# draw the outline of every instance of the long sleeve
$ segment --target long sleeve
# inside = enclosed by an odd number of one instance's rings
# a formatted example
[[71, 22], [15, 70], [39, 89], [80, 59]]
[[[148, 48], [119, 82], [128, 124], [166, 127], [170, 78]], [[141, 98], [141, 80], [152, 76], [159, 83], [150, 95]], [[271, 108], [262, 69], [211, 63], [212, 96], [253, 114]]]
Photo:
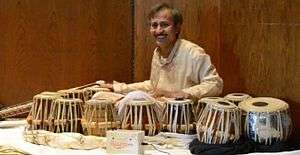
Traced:
[[194, 86], [183, 89], [183, 91], [196, 97], [199, 98], [207, 96], [216, 96], [220, 94], [221, 94], [223, 87], [223, 81], [219, 75], [218, 74], [215, 67], [214, 66], [211, 62], [209, 55], [208, 55], [204, 53], [199, 55], [193, 60], [192, 66], [193, 70], [192, 78], [195, 83], [200, 83], [195, 85]]
[[137, 90], [140, 90], [148, 92], [148, 91], [152, 90], [152, 86], [151, 85], [150, 80], [146, 80], [146, 81], [134, 83], [131, 84], [121, 83], [114, 81], [113, 86], [114, 91], [120, 93], [126, 93]]

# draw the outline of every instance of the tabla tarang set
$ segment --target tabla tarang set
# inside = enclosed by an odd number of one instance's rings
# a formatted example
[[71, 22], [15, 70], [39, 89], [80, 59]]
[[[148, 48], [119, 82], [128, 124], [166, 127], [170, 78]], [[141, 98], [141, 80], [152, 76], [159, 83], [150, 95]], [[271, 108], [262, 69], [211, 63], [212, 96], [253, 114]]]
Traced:
[[194, 112], [196, 120], [196, 121], [200, 119], [199, 118], [202, 113], [204, 109], [207, 104], [207, 102], [211, 102], [222, 101], [225, 99], [221, 97], [203, 97], [205, 98], [201, 98], [198, 102], [197, 106], [195, 106], [195, 110]]
[[224, 98], [229, 101], [233, 103], [238, 106], [239, 103], [250, 98], [251, 98], [251, 96], [247, 94], [243, 93], [229, 93], [231, 94], [227, 94]]
[[270, 145], [274, 143], [274, 142], [283, 141], [287, 140], [291, 133], [292, 126], [292, 122], [289, 113], [289, 105], [285, 102], [281, 100], [269, 97], [258, 97], [256, 98], [252, 98], [244, 101], [239, 104], [240, 108], [247, 113], [245, 123], [245, 133], [248, 138], [253, 140], [256, 142], [261, 143], [266, 145]]
[[120, 122], [117, 117], [113, 102], [107, 99], [99, 99], [97, 100], [90, 100], [86, 101], [85, 111], [83, 117], [81, 121], [84, 131], [85, 134], [91, 135], [102, 136], [106, 136], [106, 131], [119, 128]]
[[151, 101], [141, 100], [133, 100], [127, 103], [126, 103], [124, 112], [122, 116], [121, 117], [121, 127], [122, 129], [137, 130], [144, 130], [146, 135], [151, 136], [152, 136], [158, 133], [159, 129], [159, 122], [156, 111], [155, 110], [155, 103], [149, 102]]
[[225, 100], [221, 101], [212, 101], [208, 102], [199, 118], [198, 122], [197, 123], [197, 128], [198, 140], [205, 143], [212, 144], [223, 144], [231, 142], [234, 142], [240, 138], [241, 130], [241, 115], [240, 110], [237, 106], [230, 102]]
[[192, 101], [188, 99], [178, 100], [169, 98], [164, 109], [162, 117], [162, 130], [165, 130], [169, 132], [179, 133], [188, 134], [192, 134], [196, 132], [195, 129], [194, 117], [193, 108], [193, 103]]
[[70, 99], [58, 98], [60, 99], [56, 99], [50, 108], [49, 121], [50, 127], [49, 131], [60, 133], [58, 132], [77, 132], [81, 133], [82, 131], [81, 120], [83, 112], [82, 109], [82, 105], [83, 103], [81, 99]]
[[61, 96], [57, 95], [45, 95], [48, 93], [43, 93], [45, 94], [39, 94], [34, 96], [33, 99], [33, 103], [31, 109], [27, 118], [27, 120], [30, 126], [29, 127], [34, 130], [39, 129], [49, 130], [50, 125], [49, 122], [50, 108], [53, 104], [56, 99], [61, 98]]

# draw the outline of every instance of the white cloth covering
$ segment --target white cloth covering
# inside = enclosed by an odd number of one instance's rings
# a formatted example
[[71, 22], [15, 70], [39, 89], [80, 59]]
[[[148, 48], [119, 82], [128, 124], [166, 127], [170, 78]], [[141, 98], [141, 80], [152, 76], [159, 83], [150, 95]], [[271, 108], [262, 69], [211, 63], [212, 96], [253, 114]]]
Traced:
[[[81, 150], [67, 149], [53, 148], [48, 146], [32, 144], [23, 140], [23, 136], [24, 126], [18, 126], [20, 127], [10, 128], [6, 128], [0, 127], [0, 145], [5, 146], [10, 146], [16, 148], [33, 155], [78, 155], [76, 154], [85, 155], [107, 155], [106, 150], [104, 149], [99, 148], [90, 150]], [[168, 152], [172, 155], [191, 155], [190, 151], [187, 149], [182, 149], [174, 148], [172, 149], [160, 149], [167, 152]], [[300, 154], [300, 150], [297, 150], [288, 152], [268, 153], [251, 153], [251, 155], [296, 155]], [[147, 146], [145, 149], [145, 154], [150, 155], [166, 155], [166, 154], [153, 149], [152, 147]]]
[[126, 104], [133, 100], [141, 100], [141, 99], [152, 102], [153, 103], [156, 105], [154, 110], [160, 114], [162, 111], [163, 107], [163, 103], [159, 101], [154, 98], [149, 94], [145, 92], [141, 91], [133, 91], [129, 93], [128, 93], [125, 97], [116, 103], [116, 107], [118, 108], [118, 115], [120, 115], [124, 113], [125, 107]]
[[209, 55], [205, 53], [203, 49], [197, 45], [193, 43], [183, 39], [178, 39], [175, 44], [171, 53], [167, 59], [162, 58], [159, 53], [159, 48], [156, 48], [153, 55], [151, 67], [151, 73], [150, 80], [147, 81], [129, 84], [114, 82], [113, 87], [115, 92], [126, 93], [135, 90], [151, 91], [157, 88], [162, 90], [169, 91], [183, 91], [189, 94], [199, 98], [207, 96], [215, 96], [219, 95], [222, 91], [223, 86], [223, 82], [212, 63]]

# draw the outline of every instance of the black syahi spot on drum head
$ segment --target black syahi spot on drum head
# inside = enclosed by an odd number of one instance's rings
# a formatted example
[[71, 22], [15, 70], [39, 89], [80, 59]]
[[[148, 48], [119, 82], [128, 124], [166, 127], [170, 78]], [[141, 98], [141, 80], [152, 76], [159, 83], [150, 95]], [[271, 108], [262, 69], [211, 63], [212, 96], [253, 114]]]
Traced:
[[255, 102], [253, 103], [252, 104], [252, 105], [262, 107], [263, 106], [267, 106], [269, 104], [265, 102]]

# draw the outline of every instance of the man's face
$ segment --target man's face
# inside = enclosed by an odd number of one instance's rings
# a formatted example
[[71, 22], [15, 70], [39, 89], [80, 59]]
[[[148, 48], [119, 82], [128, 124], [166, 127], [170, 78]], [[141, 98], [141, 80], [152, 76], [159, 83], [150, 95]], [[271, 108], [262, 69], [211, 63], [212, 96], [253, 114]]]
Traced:
[[180, 30], [179, 26], [175, 26], [173, 20], [170, 10], [165, 9], [156, 13], [152, 19], [151, 17], [150, 24], [150, 33], [154, 36], [157, 46], [161, 47], [162, 48], [172, 48], [175, 43], [177, 38], [176, 39], [177, 32], [178, 34]]

